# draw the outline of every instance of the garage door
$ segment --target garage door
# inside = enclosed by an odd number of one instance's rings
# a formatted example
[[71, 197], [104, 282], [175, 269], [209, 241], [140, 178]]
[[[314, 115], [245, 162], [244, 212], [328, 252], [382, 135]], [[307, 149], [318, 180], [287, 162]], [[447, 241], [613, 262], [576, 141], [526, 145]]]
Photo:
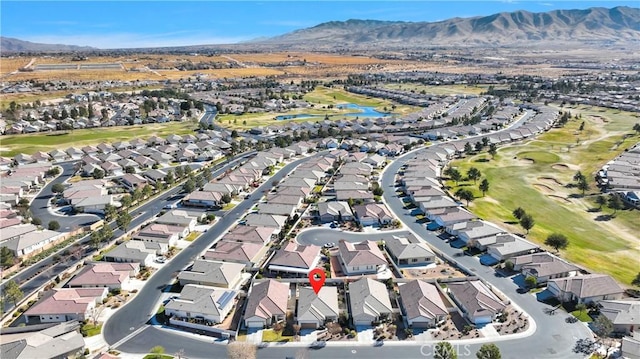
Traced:
[[317, 327], [317, 323], [315, 322], [299, 322], [300, 326], [301, 324], [301, 329], [316, 329]]
[[246, 324], [247, 327], [254, 328], [261, 328], [263, 327], [265, 323], [261, 321], [247, 321]]

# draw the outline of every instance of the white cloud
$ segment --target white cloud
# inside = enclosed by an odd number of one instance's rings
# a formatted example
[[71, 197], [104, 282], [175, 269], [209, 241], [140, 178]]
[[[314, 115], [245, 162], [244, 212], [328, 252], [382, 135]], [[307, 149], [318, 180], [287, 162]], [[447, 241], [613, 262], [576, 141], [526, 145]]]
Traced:
[[552, 3], [544, 2], [543, 3], [539, 3], [539, 5], [550, 7], [554, 5]]
[[187, 31], [174, 32], [158, 34], [120, 33], [102, 34], [64, 35], [38, 35], [24, 36], [19, 38], [27, 41], [51, 44], [61, 44], [85, 46], [90, 46], [103, 49], [124, 48], [163, 47], [214, 44], [227, 44], [236, 43], [254, 38], [255, 36], [224, 37], [199, 33], [195, 34]]

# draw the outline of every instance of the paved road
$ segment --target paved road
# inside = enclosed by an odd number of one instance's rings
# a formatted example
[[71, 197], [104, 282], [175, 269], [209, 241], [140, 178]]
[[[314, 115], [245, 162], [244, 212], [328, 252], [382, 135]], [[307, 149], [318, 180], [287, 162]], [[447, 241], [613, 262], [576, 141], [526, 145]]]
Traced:
[[30, 209], [33, 217], [41, 220], [45, 227], [49, 222], [54, 220], [59, 222], [61, 232], [69, 232], [77, 228], [92, 224], [101, 219], [99, 216], [91, 214], [69, 215], [62, 215], [56, 214], [48, 209], [50, 199], [55, 196], [51, 189], [54, 184], [65, 182], [75, 174], [76, 170], [75, 165], [77, 161], [71, 161], [56, 164], [62, 168], [62, 173], [56, 178], [45, 186], [35, 199], [31, 203]]
[[[88, 235], [78, 240], [77, 244], [73, 244], [55, 253], [62, 258], [54, 264], [53, 255], [48, 257], [16, 274], [11, 279], [18, 283], [25, 296], [28, 296], [37, 289], [52, 279], [53, 279], [69, 267], [77, 265], [87, 257], [93, 254], [96, 251], [89, 245], [90, 239]], [[177, 201], [176, 196], [182, 190], [181, 186], [170, 190], [137, 208], [132, 213], [132, 220], [128, 228], [133, 228], [143, 223], [156, 215], [167, 205]], [[215, 178], [228, 169], [238, 164], [246, 158], [255, 154], [255, 152], [251, 152], [240, 155], [231, 161], [218, 164], [212, 173]], [[69, 250], [73, 252], [76, 248], [82, 255], [75, 257], [62, 255], [65, 251]], [[113, 222], [111, 226], [114, 231], [114, 236], [117, 237], [124, 234]], [[13, 308], [13, 304], [5, 303], [5, 313]], [[0, 287], [0, 293], [4, 288], [4, 282]]]
[[[536, 296], [529, 294], [517, 294], [516, 290], [518, 286], [513, 279], [497, 277], [493, 269], [480, 264], [477, 257], [463, 256], [454, 258], [461, 265], [470, 269], [474, 274], [483, 279], [507, 295], [516, 304], [531, 316], [537, 325], [537, 330], [533, 335], [527, 338], [500, 342], [498, 344], [504, 357], [516, 357], [525, 353], [536, 353], [531, 357], [540, 358], [579, 358], [584, 357], [571, 352], [577, 339], [592, 337], [588, 328], [581, 323], [565, 323], [568, 314], [563, 315], [559, 312], [555, 315], [547, 315], [544, 310], [550, 307], [536, 300]], [[403, 208], [402, 200], [395, 195], [395, 175], [406, 160], [416, 155], [408, 154], [392, 162], [382, 175], [381, 184], [385, 190], [383, 196], [390, 210], [409, 228], [433, 247], [452, 258], [461, 251], [452, 247], [433, 233], [427, 230], [424, 224], [417, 223], [414, 217], [410, 215], [410, 211]], [[420, 151], [430, 151], [430, 147]]]
[[[274, 181], [280, 181], [300, 164], [312, 157], [305, 157], [288, 164], [254, 191], [250, 196], [220, 218], [216, 224], [191, 244], [180, 252], [148, 280], [145, 285], [128, 304], [117, 311], [103, 326], [103, 332], [105, 339], [110, 345], [114, 345], [133, 332], [144, 326], [154, 314], [154, 310], [161, 297], [161, 291], [165, 286], [170, 285], [180, 271], [185, 268], [205, 250], [213, 245], [215, 240], [219, 237], [239, 220], [241, 216], [251, 208], [264, 196], [264, 192], [272, 188]], [[155, 345], [161, 345], [165, 346], [169, 341], [181, 341], [179, 336], [167, 341], [149, 341], [144, 346], [140, 345], [127, 344], [125, 347], [133, 353], [141, 353], [146, 352]], [[185, 348], [187, 357], [193, 356], [192, 352], [206, 352], [211, 350], [200, 348]], [[141, 332], [143, 333], [154, 329], [148, 327]], [[137, 334], [134, 339], [142, 334]]]

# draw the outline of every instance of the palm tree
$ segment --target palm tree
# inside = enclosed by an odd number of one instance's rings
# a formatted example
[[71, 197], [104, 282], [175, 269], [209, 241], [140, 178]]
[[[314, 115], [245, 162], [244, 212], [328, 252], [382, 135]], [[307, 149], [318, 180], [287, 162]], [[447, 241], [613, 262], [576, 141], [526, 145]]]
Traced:
[[486, 192], [489, 190], [490, 186], [489, 182], [486, 178], [484, 179], [483, 179], [479, 186], [479, 188], [482, 192], [484, 198]]

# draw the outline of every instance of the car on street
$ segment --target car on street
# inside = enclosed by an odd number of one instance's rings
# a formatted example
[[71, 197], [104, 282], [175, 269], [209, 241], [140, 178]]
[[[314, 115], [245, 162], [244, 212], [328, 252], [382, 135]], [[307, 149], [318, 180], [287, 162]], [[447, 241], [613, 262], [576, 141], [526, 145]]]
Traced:
[[325, 248], [331, 248], [335, 247], [335, 243], [333, 242], [328, 242], [330, 243], [326, 243], [322, 246]]
[[157, 256], [159, 257], [156, 257], [155, 261], [158, 263], [164, 263], [166, 262], [166, 258], [161, 256]]

